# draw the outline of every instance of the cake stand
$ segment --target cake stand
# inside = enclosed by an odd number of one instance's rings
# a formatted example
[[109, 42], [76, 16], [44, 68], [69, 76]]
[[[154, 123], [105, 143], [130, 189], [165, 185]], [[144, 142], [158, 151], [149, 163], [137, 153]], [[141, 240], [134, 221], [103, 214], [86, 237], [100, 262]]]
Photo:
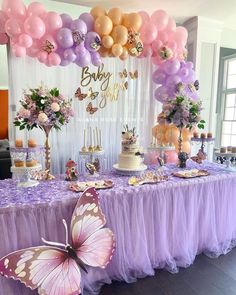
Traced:
[[42, 165], [40, 164], [38, 164], [32, 167], [18, 167], [12, 166], [11, 169], [12, 174], [13, 172], [14, 178], [15, 178], [19, 180], [17, 187], [24, 187], [24, 188], [36, 186], [40, 183], [36, 180], [32, 179], [35, 173], [41, 171], [42, 169]]
[[113, 167], [116, 171], [118, 174], [126, 176], [132, 176], [139, 175], [139, 174], [147, 169], [147, 166], [144, 164], [142, 164], [139, 168], [135, 169], [132, 169], [120, 168], [118, 164], [114, 164], [116, 165], [113, 165]]

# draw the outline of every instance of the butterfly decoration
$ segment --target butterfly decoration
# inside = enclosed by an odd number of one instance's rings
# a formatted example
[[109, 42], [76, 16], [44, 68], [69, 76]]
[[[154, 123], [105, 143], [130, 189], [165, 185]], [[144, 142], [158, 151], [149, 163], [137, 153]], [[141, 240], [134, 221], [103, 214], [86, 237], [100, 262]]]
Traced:
[[93, 92], [92, 87], [90, 87], [87, 94], [87, 97], [91, 99], [92, 100], [96, 99], [99, 93], [100, 92]]
[[133, 79], [137, 79], [138, 77], [138, 72], [137, 69], [134, 73], [130, 72], [129, 73], [130, 78]]
[[102, 44], [101, 43], [101, 39], [97, 36], [96, 35], [94, 42], [91, 43], [90, 46], [92, 49], [99, 50]]
[[95, 173], [100, 171], [100, 162], [98, 158], [97, 158], [93, 161], [95, 162], [90, 163], [86, 163], [85, 166], [87, 170], [88, 170], [91, 175], [94, 175]]
[[176, 84], [176, 93], [181, 93], [184, 89], [185, 85], [181, 82], [180, 82]]
[[75, 97], [78, 98], [79, 101], [83, 101], [87, 96], [87, 94], [82, 93], [80, 86], [76, 91], [75, 93]]
[[164, 60], [167, 60], [173, 57], [173, 51], [171, 50], [172, 49], [165, 46], [162, 46], [159, 51], [159, 53], [160, 57]]
[[201, 164], [206, 158], [206, 153], [205, 153], [200, 149], [197, 154], [196, 156], [191, 157], [191, 159], [199, 164]]
[[97, 107], [93, 107], [92, 103], [91, 102], [87, 105], [86, 110], [86, 111], [90, 113], [92, 116], [96, 111], [97, 113], [98, 108]]
[[199, 80], [197, 80], [194, 82], [194, 86], [196, 90], [197, 91], [198, 91], [200, 87], [199, 82]]
[[75, 44], [78, 45], [80, 45], [85, 39], [85, 34], [81, 33], [83, 32], [78, 31], [74, 31], [73, 33], [72, 31], [72, 36]]
[[115, 241], [114, 236], [111, 230], [103, 227], [106, 223], [106, 219], [100, 208], [98, 194], [95, 189], [90, 187], [82, 195], [79, 199], [75, 208], [72, 216], [70, 229], [71, 233], [71, 244], [69, 244], [68, 229], [65, 219], [63, 223], [66, 233], [66, 244], [42, 240], [47, 246], [34, 247], [14, 252], [4, 257], [0, 261], [0, 274], [6, 277], [19, 281], [32, 290], [38, 289], [38, 293], [42, 295], [77, 295], [81, 293], [81, 269], [87, 273], [87, 266], [98, 267], [105, 268], [112, 258], [115, 248]]
[[55, 47], [54, 46], [49, 40], [46, 40], [44, 44], [43, 45], [42, 50], [47, 52], [48, 54], [52, 53]]
[[193, 93], [197, 91], [197, 90], [194, 84], [189, 84], [187, 85], [189, 90], [190, 91]]
[[128, 73], [126, 69], [125, 69], [121, 72], [119, 72], [119, 75], [121, 79], [124, 79], [128, 77]]

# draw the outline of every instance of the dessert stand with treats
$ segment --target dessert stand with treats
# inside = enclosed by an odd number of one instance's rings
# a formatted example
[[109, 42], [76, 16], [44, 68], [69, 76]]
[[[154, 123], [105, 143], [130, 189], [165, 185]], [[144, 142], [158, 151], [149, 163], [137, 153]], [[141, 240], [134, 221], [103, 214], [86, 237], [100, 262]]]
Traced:
[[99, 175], [100, 169], [106, 167], [104, 163], [106, 159], [105, 157], [105, 153], [101, 143], [102, 142], [101, 135], [101, 130], [96, 127], [93, 131], [91, 127], [90, 126], [88, 133], [88, 137], [87, 135], [87, 131], [85, 128], [84, 133], [84, 144], [79, 153], [79, 154], [81, 158], [80, 166], [80, 170], [81, 174], [83, 174], [89, 177], [98, 177]]
[[147, 166], [143, 163], [144, 159], [144, 154], [139, 144], [138, 135], [136, 134], [136, 130], [135, 128], [131, 129], [129, 129], [128, 125], [124, 125], [124, 130], [122, 133], [122, 150], [118, 157], [118, 163], [114, 165], [113, 166], [117, 173], [123, 175], [130, 175], [139, 174], [147, 169]]
[[233, 163], [235, 167], [236, 157], [236, 147], [229, 146], [226, 148], [227, 147], [222, 147], [219, 149], [215, 151], [215, 154], [216, 160], [220, 161], [221, 164], [225, 163], [227, 168], [230, 168]]
[[28, 140], [28, 147], [23, 147], [23, 141], [18, 138], [15, 142], [15, 147], [10, 147], [10, 150], [12, 162], [11, 172], [13, 173], [13, 179], [19, 180], [18, 181], [17, 187], [32, 187], [37, 185], [40, 183], [34, 179], [34, 174], [42, 170], [42, 166], [40, 163], [40, 157], [44, 152], [44, 147], [38, 146], [35, 140], [31, 139]]

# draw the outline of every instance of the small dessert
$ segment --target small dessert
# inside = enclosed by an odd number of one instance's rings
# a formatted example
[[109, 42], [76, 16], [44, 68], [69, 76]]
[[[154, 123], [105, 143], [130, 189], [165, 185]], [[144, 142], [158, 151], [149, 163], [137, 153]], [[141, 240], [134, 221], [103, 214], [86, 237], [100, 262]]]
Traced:
[[228, 146], [227, 148], [227, 152], [232, 152], [232, 146]]
[[22, 148], [23, 147], [23, 143], [22, 139], [16, 139], [15, 142], [15, 147], [18, 148]]
[[226, 147], [221, 147], [220, 149], [220, 153], [226, 153]]
[[27, 159], [26, 162], [26, 167], [35, 167], [37, 165], [37, 161], [32, 159]]
[[37, 142], [33, 139], [29, 139], [28, 142], [28, 147], [31, 148], [35, 148], [37, 146]]
[[15, 162], [14, 163], [15, 167], [24, 167], [25, 166], [25, 162], [21, 160], [17, 159], [13, 161]]
[[234, 147], [236, 146], [232, 147], [232, 153], [236, 153], [236, 147]]
[[193, 135], [194, 138], [199, 138], [199, 133], [198, 132], [194, 132]]
[[201, 133], [201, 138], [204, 139], [206, 138], [206, 133]]
[[212, 138], [212, 133], [210, 132], [207, 133], [207, 138]]

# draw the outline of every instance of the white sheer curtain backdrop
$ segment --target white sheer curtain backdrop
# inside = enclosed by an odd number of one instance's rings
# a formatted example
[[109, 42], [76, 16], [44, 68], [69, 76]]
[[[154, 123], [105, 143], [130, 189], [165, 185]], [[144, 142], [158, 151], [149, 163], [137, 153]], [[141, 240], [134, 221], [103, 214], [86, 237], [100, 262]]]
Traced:
[[[113, 164], [117, 162], [117, 157], [121, 147], [121, 134], [124, 124], [129, 124], [130, 127], [136, 127], [140, 138], [141, 145], [145, 148], [150, 144], [151, 138], [151, 129], [155, 123], [156, 116], [160, 111], [160, 104], [153, 99], [153, 85], [151, 81], [152, 67], [151, 60], [147, 58], [143, 59], [129, 58], [125, 63], [116, 58], [108, 58], [104, 59], [104, 71], [112, 73], [111, 84], [121, 81], [118, 73], [126, 69], [131, 72], [138, 70], [138, 79], [128, 79], [128, 91], [120, 91], [118, 101], [114, 102], [109, 102], [104, 109], [100, 109], [93, 115], [86, 113], [86, 106], [89, 101], [80, 102], [74, 98], [74, 93], [80, 85], [82, 69], [76, 65], [72, 64], [66, 67], [56, 67], [50, 68], [29, 57], [23, 58], [16, 58], [9, 54], [9, 134], [11, 143], [14, 143], [15, 138], [21, 138], [26, 142], [31, 137], [36, 139], [39, 144], [44, 145], [45, 135], [41, 130], [34, 130], [30, 132], [25, 130], [21, 131], [14, 127], [12, 123], [18, 109], [20, 100], [24, 89], [35, 88], [39, 86], [41, 82], [49, 87], [58, 87], [65, 97], [73, 99], [73, 107], [75, 112], [75, 116], [68, 125], [62, 127], [62, 130], [58, 132], [53, 130], [50, 137], [52, 165], [52, 169], [53, 173], [64, 173], [65, 169], [65, 164], [70, 157], [79, 163], [79, 151], [83, 145], [83, 129], [91, 127], [99, 127], [102, 131], [102, 146], [104, 147], [108, 161], [108, 167], [111, 168]], [[99, 91], [101, 83], [97, 81], [82, 89], [84, 93], [92, 86], [93, 91]], [[98, 103], [97, 100], [91, 101], [95, 107]], [[96, 71], [96, 68], [91, 66], [90, 71]]]

